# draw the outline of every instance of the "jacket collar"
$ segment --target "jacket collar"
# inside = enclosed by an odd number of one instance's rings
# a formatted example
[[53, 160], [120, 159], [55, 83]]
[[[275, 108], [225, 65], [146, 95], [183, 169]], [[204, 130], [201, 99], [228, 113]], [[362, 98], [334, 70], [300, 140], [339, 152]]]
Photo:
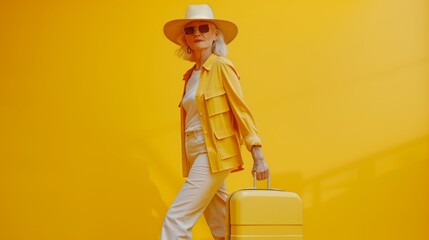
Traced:
[[204, 63], [202, 67], [206, 69], [208, 71], [212, 70], [211, 69], [213, 64], [218, 56], [212, 53], [209, 57]]
[[[208, 58], [204, 63], [202, 66], [206, 71], [210, 71], [215, 61], [218, 56], [214, 54], [211, 54]], [[183, 80], [187, 81], [190, 77], [192, 74], [192, 72], [195, 68], [195, 64], [193, 67], [186, 72], [183, 76]]]

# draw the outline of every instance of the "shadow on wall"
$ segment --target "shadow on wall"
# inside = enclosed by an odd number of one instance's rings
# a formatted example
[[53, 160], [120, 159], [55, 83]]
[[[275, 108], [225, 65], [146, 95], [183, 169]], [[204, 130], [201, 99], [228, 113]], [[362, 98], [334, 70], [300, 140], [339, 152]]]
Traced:
[[159, 158], [152, 150], [143, 146], [136, 147], [137, 151], [133, 156], [129, 152], [129, 146], [122, 146], [121, 152], [111, 153], [106, 159], [107, 168], [105, 172], [99, 175], [105, 178], [101, 180], [101, 188], [97, 191], [100, 196], [96, 197], [100, 202], [99, 206], [94, 206], [99, 209], [100, 218], [100, 222], [95, 225], [101, 228], [96, 230], [96, 237], [93, 239], [109, 239], [113, 240], [122, 239], [159, 239], [162, 221], [167, 208], [155, 183], [151, 182], [148, 161], [154, 161]]
[[[138, 223], [143, 223], [143, 225], [136, 226], [140, 229], [142, 234], [138, 236], [143, 236], [143, 239], [158, 239], [161, 231], [161, 228], [165, 212], [167, 211], [167, 206], [162, 200], [162, 198], [157, 186], [150, 180], [150, 174], [149, 170], [147, 166], [146, 160], [140, 159], [136, 160], [142, 160], [144, 164], [141, 165], [145, 167], [141, 171], [140, 182], [136, 185], [138, 193], [143, 201], [135, 202], [136, 206], [141, 206], [144, 214], [140, 216]], [[148, 159], [154, 159], [153, 157]], [[136, 239], [142, 239], [141, 237]]]
[[163, 220], [165, 214], [167, 210], [167, 206], [162, 200], [162, 198], [157, 186], [150, 179], [150, 172], [147, 163], [147, 159], [160, 159], [149, 149], [143, 149], [143, 151], [148, 158], [135, 159], [138, 161], [142, 161], [141, 165], [143, 168], [139, 170], [140, 177], [140, 181], [137, 185], [137, 194], [141, 196], [142, 201], [138, 202], [134, 202], [135, 206], [140, 206], [144, 210], [142, 215], [138, 216], [139, 220], [138, 223], [144, 223], [135, 227], [141, 230], [139, 236], [142, 236], [143, 238], [138, 237], [137, 239], [159, 239]]
[[426, 184], [429, 180], [429, 135], [407, 143], [367, 157], [348, 165], [343, 166], [309, 179], [303, 179], [299, 174], [289, 173], [275, 177], [283, 180], [277, 187], [298, 193], [302, 196], [304, 203], [304, 222], [306, 239], [360, 239], [429, 239], [429, 231], [425, 225], [429, 220], [429, 189]]
[[[8, 179], [6, 185], [1, 183], [0, 212], [0, 239], [16, 240], [21, 239], [95, 240], [99, 239], [110, 240], [158, 239], [166, 206], [156, 185], [150, 178], [149, 161], [156, 161], [161, 158], [151, 150], [133, 139], [128, 139], [124, 136], [119, 135], [105, 135], [101, 136], [94, 134], [93, 138], [78, 137], [65, 144], [60, 144], [68, 147], [67, 152], [57, 157], [36, 152], [30, 162], [10, 161], [16, 165], [11, 165], [8, 172], [2, 171], [2, 179]], [[51, 152], [55, 153], [59, 150], [54, 148]]]

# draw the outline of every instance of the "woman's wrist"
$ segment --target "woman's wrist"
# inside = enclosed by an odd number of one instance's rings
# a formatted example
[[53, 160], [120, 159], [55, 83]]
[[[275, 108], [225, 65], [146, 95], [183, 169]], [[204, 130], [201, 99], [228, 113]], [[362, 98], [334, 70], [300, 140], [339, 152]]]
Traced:
[[255, 164], [257, 163], [261, 163], [264, 162], [264, 158], [261, 147], [262, 146], [254, 145], [251, 150], [253, 159]]
[[261, 151], [261, 145], [254, 145], [251, 147], [251, 151], [252, 153], [256, 151]]

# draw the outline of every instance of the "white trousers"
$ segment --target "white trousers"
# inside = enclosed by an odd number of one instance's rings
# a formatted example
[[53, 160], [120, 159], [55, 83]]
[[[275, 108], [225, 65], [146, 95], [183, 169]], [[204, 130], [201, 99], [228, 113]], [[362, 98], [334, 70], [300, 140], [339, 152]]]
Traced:
[[228, 196], [225, 185], [225, 180], [231, 171], [225, 171], [214, 173], [211, 172], [205, 146], [203, 134], [193, 134], [186, 137], [186, 154], [191, 164], [191, 168], [188, 177], [183, 186], [170, 207], [164, 220], [161, 236], [161, 240], [192, 240], [192, 228], [203, 213], [214, 239], [223, 238], [225, 233], [225, 218], [226, 200]]

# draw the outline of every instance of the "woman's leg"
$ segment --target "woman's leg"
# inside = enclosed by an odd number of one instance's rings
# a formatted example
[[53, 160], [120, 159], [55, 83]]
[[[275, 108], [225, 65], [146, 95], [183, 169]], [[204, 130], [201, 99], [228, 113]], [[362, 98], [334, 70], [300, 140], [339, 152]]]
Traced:
[[[218, 193], [225, 180], [229, 174], [229, 171], [225, 171], [214, 173], [211, 172], [207, 156], [205, 153], [198, 155], [193, 164], [188, 177], [182, 188], [170, 208], [165, 218], [162, 230], [161, 240], [192, 240], [192, 228], [211, 202], [213, 198], [218, 200], [213, 202], [219, 209], [219, 198], [223, 199], [225, 194], [223, 192], [220, 196]], [[223, 225], [225, 220], [220, 220]], [[216, 229], [220, 229], [218, 226]]]
[[224, 239], [225, 233], [225, 222], [226, 202], [228, 195], [225, 183], [223, 183], [216, 193], [207, 207], [204, 212], [205, 219], [211, 230], [212, 236], [213, 234], [214, 239], [219, 240]]

